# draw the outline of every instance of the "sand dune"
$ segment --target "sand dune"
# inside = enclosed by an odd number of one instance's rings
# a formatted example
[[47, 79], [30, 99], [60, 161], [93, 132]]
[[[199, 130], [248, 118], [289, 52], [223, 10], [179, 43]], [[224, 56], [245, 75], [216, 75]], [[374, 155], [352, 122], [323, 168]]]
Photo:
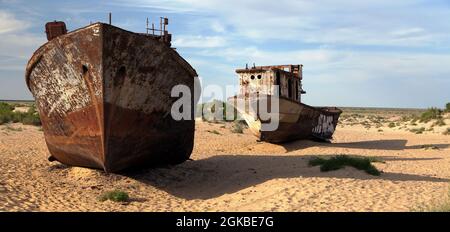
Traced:
[[[383, 132], [365, 129], [358, 125], [339, 127], [335, 135], [335, 139], [331, 144], [308, 141], [298, 141], [282, 145], [277, 145], [259, 142], [247, 131], [242, 134], [230, 133], [231, 124], [218, 124], [199, 122], [196, 127], [196, 140], [192, 160], [173, 167], [164, 167], [117, 174], [106, 174], [100, 171], [47, 162], [48, 153], [42, 133], [37, 127], [14, 124], [12, 128], [20, 127], [23, 131], [16, 131], [0, 126], [0, 211], [409, 211], [429, 206], [447, 200], [450, 180], [450, 136], [429, 133], [417, 135], [406, 131], [384, 129]], [[371, 176], [352, 167], [330, 172], [320, 172], [319, 167], [308, 167], [308, 161], [312, 156], [346, 154], [381, 157], [385, 162], [373, 164], [384, 172], [379, 176]], [[125, 203], [101, 202], [97, 199], [103, 191], [119, 189], [129, 193], [132, 201]], [[432, 145], [435, 149], [423, 149], [424, 144]], [[221, 134], [211, 133], [207, 131], [216, 130]]]

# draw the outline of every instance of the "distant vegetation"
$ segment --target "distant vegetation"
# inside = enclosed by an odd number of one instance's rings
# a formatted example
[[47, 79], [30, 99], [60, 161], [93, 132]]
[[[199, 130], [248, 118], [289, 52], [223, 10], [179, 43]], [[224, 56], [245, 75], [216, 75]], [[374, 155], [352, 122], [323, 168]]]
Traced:
[[437, 119], [441, 119], [443, 111], [440, 109], [432, 107], [433, 108], [429, 108], [428, 110], [421, 114], [420, 118], [420, 122], [429, 122], [430, 120]]
[[343, 107], [343, 112], [339, 119], [339, 126], [343, 127], [348, 125], [352, 126], [357, 125], [363, 126], [367, 130], [374, 128], [381, 132], [386, 127], [390, 128], [393, 130], [404, 130], [412, 132], [412, 133], [421, 134], [428, 132], [437, 132], [445, 134], [449, 134], [450, 132], [442, 131], [443, 127], [449, 124], [447, 119], [450, 119], [450, 103], [446, 103], [445, 108], [439, 108], [433, 107], [426, 109], [411, 109], [367, 108]]
[[450, 103], [447, 103], [444, 110], [438, 108], [432, 107], [423, 112], [418, 119], [421, 121], [419, 122], [428, 122], [432, 120], [438, 120], [437, 123], [438, 126], [442, 126], [446, 124], [444, 123], [443, 118], [443, 114], [445, 113], [449, 113], [450, 111]]
[[104, 202], [102, 201], [110, 200], [116, 202], [126, 202], [129, 200], [129, 196], [126, 192], [118, 190], [113, 190], [115, 191], [110, 191], [102, 194], [99, 198], [99, 201]]
[[373, 162], [383, 162], [377, 158], [371, 157], [360, 157], [344, 155], [339, 155], [327, 159], [318, 157], [314, 158], [309, 161], [309, 166], [320, 166], [320, 170], [323, 172], [331, 171], [340, 169], [346, 166], [351, 166], [359, 170], [363, 170], [367, 173], [371, 175], [379, 176], [381, 173], [376, 167], [371, 164]]
[[26, 112], [14, 112], [14, 110], [15, 106], [11, 104], [4, 102], [0, 102], [0, 126], [1, 124], [10, 123], [16, 123], [20, 122], [24, 124], [25, 125], [34, 125], [38, 126], [41, 125], [41, 122], [37, 111], [34, 105], [31, 105], [28, 111]]

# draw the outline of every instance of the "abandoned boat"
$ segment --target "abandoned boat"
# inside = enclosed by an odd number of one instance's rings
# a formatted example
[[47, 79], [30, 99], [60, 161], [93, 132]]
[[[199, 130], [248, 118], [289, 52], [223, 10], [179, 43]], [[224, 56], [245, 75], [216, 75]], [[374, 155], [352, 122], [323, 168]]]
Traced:
[[[239, 69], [235, 70], [239, 77], [240, 85], [240, 93], [237, 95], [228, 99], [229, 103], [235, 107], [241, 116], [246, 122], [252, 132], [259, 140], [274, 143], [280, 143], [300, 139], [312, 139], [324, 141], [329, 141], [332, 137], [337, 125], [339, 117], [342, 111], [335, 107], [312, 107], [301, 102], [301, 95], [306, 93], [302, 87], [302, 71], [303, 65], [277, 65], [273, 66], [254, 66], [250, 68]], [[270, 119], [278, 118], [276, 128], [265, 130], [264, 125], [270, 123]], [[261, 118], [260, 106], [264, 106], [268, 114], [269, 118]]]
[[51, 155], [50, 160], [56, 160], [64, 164], [102, 169], [108, 172], [115, 172], [132, 167], [149, 166], [163, 164], [177, 164], [189, 159], [193, 148], [195, 120], [174, 120], [171, 116], [171, 106], [177, 99], [171, 97], [171, 89], [176, 85], [184, 85], [193, 89], [197, 72], [171, 46], [171, 35], [165, 30], [168, 21], [165, 17], [161, 23], [165, 27], [157, 33], [133, 33], [105, 23], [95, 23], [67, 33], [64, 22], [56, 22], [47, 23], [46, 28], [48, 42], [43, 45], [33, 54], [26, 68], [26, 84], [33, 95], [41, 118], [46, 142]]

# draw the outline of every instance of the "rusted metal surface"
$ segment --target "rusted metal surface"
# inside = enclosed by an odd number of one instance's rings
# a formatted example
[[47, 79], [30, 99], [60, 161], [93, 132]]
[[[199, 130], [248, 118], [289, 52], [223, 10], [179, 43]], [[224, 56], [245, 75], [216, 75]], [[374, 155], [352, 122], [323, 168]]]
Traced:
[[[240, 85], [240, 94], [229, 99], [229, 103], [235, 106], [249, 126], [250, 130], [261, 140], [276, 143], [280, 143], [300, 139], [309, 139], [313, 138], [323, 140], [327, 140], [331, 139], [337, 125], [339, 116], [343, 112], [339, 109], [334, 107], [312, 107], [301, 102], [301, 95], [305, 93], [302, 87], [302, 65], [277, 65], [275, 66], [262, 66], [235, 70], [239, 77]], [[268, 106], [268, 112], [273, 112], [270, 106], [271, 98], [276, 98], [279, 104], [278, 110], [279, 126], [275, 131], [261, 131], [261, 120], [258, 115], [249, 111], [248, 105], [260, 106], [264, 105]], [[247, 105], [243, 105], [237, 104], [238, 100], [246, 102]], [[277, 90], [279, 94], [276, 95]]]
[[250, 94], [257, 92], [261, 94], [274, 95], [276, 90], [276, 85], [279, 86], [277, 90], [279, 95], [296, 101], [301, 102], [301, 94], [305, 93], [302, 87], [301, 80], [302, 82], [302, 65], [274, 65], [272, 66], [255, 66], [251, 68], [240, 69], [236, 69], [236, 73], [239, 75], [240, 89], [240, 95], [248, 96]]
[[193, 144], [195, 120], [187, 120], [175, 121], [170, 114], [172, 103], [178, 99], [170, 97], [172, 87], [179, 84], [189, 86], [193, 92], [194, 80], [197, 76], [195, 70], [175, 51], [157, 37], [129, 32], [107, 24], [97, 23], [56, 38], [45, 44], [34, 53], [27, 66], [26, 75], [26, 82], [35, 99], [42, 121], [45, 138], [51, 155], [57, 160], [65, 164], [103, 169], [109, 173], [137, 166], [149, 166], [159, 164], [175, 164], [187, 160], [192, 152]]
[[46, 30], [47, 40], [49, 41], [61, 35], [63, 35], [67, 33], [67, 31], [65, 23], [60, 21], [53, 21], [55, 22], [50, 22], [45, 25]]

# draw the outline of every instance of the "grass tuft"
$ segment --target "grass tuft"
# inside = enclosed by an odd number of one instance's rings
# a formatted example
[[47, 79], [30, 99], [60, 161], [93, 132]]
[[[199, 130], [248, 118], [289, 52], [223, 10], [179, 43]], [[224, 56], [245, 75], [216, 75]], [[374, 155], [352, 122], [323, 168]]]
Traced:
[[118, 190], [113, 190], [115, 191], [111, 191], [103, 193], [99, 198], [99, 201], [103, 202], [107, 200], [113, 201], [116, 202], [125, 202], [129, 201], [129, 196], [126, 192]]
[[10, 123], [16, 123], [20, 122], [25, 125], [31, 125], [40, 126], [41, 122], [38, 114], [34, 105], [33, 105], [29, 108], [28, 112], [14, 112], [14, 106], [4, 102], [0, 102], [0, 126], [1, 124]]
[[379, 176], [381, 173], [376, 167], [371, 164], [373, 162], [384, 162], [379, 159], [374, 157], [360, 157], [344, 155], [339, 155], [327, 159], [319, 157], [316, 157], [310, 160], [309, 163], [310, 166], [320, 166], [320, 171], [324, 172], [336, 170], [343, 168], [346, 166], [351, 166], [359, 170], [363, 170], [370, 175]]
[[441, 118], [438, 118], [440, 119], [436, 119], [438, 120], [431, 125], [433, 126], [445, 126], [446, 125], [445, 121]]
[[420, 146], [422, 147], [420, 148], [427, 150], [431, 149], [432, 150], [439, 150], [439, 147], [436, 146], [431, 144], [425, 144]]
[[447, 130], [443, 132], [443, 135], [450, 135], [450, 127], [448, 128], [447, 129]]
[[232, 126], [231, 128], [231, 132], [234, 133], [238, 133], [242, 134], [243, 132], [243, 127], [244, 127], [242, 123], [238, 121], [235, 121]]
[[422, 134], [425, 130], [425, 128], [423, 127], [419, 128], [410, 129], [410, 132], [417, 134]]
[[221, 133], [216, 130], [207, 130], [207, 132], [218, 135], [221, 135]]

